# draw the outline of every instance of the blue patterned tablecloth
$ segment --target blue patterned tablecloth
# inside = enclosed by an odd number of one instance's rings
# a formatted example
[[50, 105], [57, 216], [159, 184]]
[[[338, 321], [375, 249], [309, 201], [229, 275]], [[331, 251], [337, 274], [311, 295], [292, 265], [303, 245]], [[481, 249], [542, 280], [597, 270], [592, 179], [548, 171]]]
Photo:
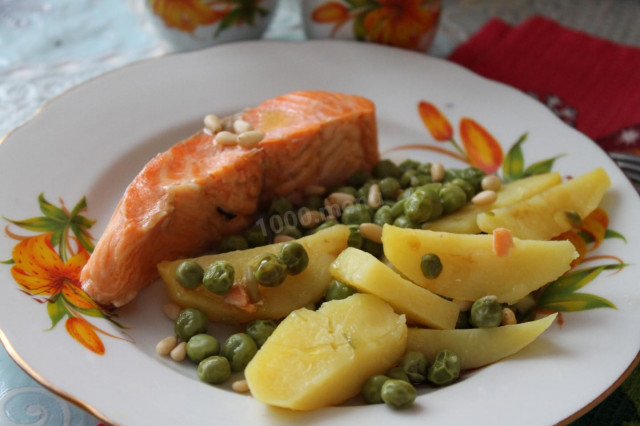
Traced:
[[[48, 100], [80, 82], [131, 62], [168, 53], [173, 50], [153, 32], [143, 0], [0, 0], [0, 137], [26, 121]], [[429, 54], [445, 58], [460, 43], [465, 41], [491, 17], [499, 17], [510, 23], [516, 24], [535, 14], [545, 15], [565, 25], [625, 44], [640, 46], [640, 3], [636, 0], [488, 0], [481, 1], [444, 0], [442, 20], [435, 42]], [[46, 390], [22, 371], [13, 361], [4, 349], [0, 347], [0, 425], [97, 425], [99, 420]], [[640, 375], [636, 372], [610, 398], [582, 419], [581, 424], [601, 424], [615, 419], [639, 421], [638, 410]], [[300, 0], [281, 0], [274, 19], [263, 38], [296, 41], [306, 39], [300, 14]], [[625, 410], [623, 417], [610, 410]]]

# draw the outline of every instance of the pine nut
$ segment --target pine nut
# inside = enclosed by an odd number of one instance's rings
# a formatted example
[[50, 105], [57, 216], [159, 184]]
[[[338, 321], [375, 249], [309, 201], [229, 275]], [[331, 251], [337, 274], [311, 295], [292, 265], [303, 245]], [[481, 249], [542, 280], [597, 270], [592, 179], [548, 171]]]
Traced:
[[186, 342], [181, 342], [171, 350], [169, 354], [171, 358], [175, 361], [181, 361], [185, 359], [186, 357]]
[[240, 134], [249, 131], [254, 130], [251, 124], [248, 122], [244, 120], [238, 119], [233, 122], [233, 129], [235, 133]]
[[435, 182], [440, 182], [444, 179], [445, 175], [445, 169], [443, 164], [437, 162], [432, 164], [430, 172], [432, 181]]
[[157, 343], [156, 348], [156, 352], [160, 355], [166, 356], [170, 354], [172, 350], [176, 347], [177, 343], [177, 337], [173, 335], [164, 338]]
[[165, 303], [162, 308], [162, 309], [164, 313], [170, 320], [175, 321], [177, 318], [181, 310], [180, 306], [179, 306], [174, 303], [168, 302], [170, 303]]
[[238, 393], [245, 393], [249, 391], [249, 388], [247, 380], [237, 380], [232, 383], [232, 390]]
[[502, 321], [501, 325], [510, 325], [517, 324], [517, 320], [514, 312], [509, 308], [503, 308], [502, 315]]
[[306, 187], [305, 186], [304, 191], [305, 195], [310, 196], [319, 195], [317, 196], [323, 195], [326, 191], [326, 187], [325, 187], [321, 185], [310, 185]]
[[320, 211], [310, 210], [304, 213], [300, 218], [300, 222], [303, 227], [308, 229], [312, 228], [321, 223], [324, 219], [324, 215]]
[[453, 298], [452, 302], [457, 305], [459, 309], [461, 312], [465, 312], [470, 310], [473, 304], [473, 302], [464, 300], [454, 299]]
[[209, 130], [213, 133], [218, 133], [222, 128], [222, 124], [218, 116], [214, 115], [207, 115], [204, 119], [204, 124], [205, 128]]
[[284, 234], [279, 234], [274, 237], [274, 243], [281, 243], [289, 241], [295, 240], [295, 238], [291, 236]]
[[344, 209], [346, 206], [354, 204], [356, 200], [354, 196], [347, 193], [343, 193], [335, 192], [326, 197], [330, 204], [339, 206]]
[[382, 227], [374, 223], [363, 223], [359, 225], [359, 229], [363, 237], [371, 241], [378, 243], [382, 243]]
[[264, 132], [257, 130], [249, 130], [251, 131], [246, 131], [242, 133], [237, 136], [237, 141], [239, 145], [246, 146], [252, 146], [256, 145], [263, 140], [265, 135]]
[[214, 139], [217, 144], [224, 145], [233, 145], [237, 144], [238, 140], [238, 135], [228, 131], [220, 131], [220, 132], [216, 134], [215, 139]]
[[478, 205], [487, 205], [491, 204], [495, 202], [497, 198], [497, 192], [490, 190], [484, 190], [474, 196], [471, 200], [473, 204]]
[[481, 182], [481, 186], [483, 190], [487, 190], [498, 191], [501, 187], [502, 183], [499, 177], [495, 175], [491, 174], [493, 175], [488, 175], [483, 178]]
[[373, 209], [379, 208], [382, 203], [382, 196], [380, 188], [378, 184], [372, 184], [369, 190], [368, 197], [368, 205]]

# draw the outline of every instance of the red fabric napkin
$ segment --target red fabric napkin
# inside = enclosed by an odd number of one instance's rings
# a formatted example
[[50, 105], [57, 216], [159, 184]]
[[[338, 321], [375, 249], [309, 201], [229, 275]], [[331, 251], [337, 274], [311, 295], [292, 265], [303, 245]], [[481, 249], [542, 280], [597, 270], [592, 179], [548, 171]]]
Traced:
[[608, 151], [640, 153], [640, 49], [621, 45], [564, 27], [544, 17], [534, 17], [514, 27], [498, 19], [491, 20], [474, 36], [455, 50], [449, 59], [466, 67], [479, 74], [515, 87], [535, 97], [548, 106], [562, 119], [594, 140]]

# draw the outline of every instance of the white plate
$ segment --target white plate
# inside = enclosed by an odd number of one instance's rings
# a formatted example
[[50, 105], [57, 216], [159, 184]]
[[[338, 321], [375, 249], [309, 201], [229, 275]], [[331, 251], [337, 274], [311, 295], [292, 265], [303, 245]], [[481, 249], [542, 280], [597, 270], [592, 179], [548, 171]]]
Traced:
[[[132, 65], [83, 84], [48, 104], [34, 119], [11, 134], [0, 146], [0, 215], [17, 220], [41, 216], [36, 199], [40, 193], [57, 207], [62, 199], [70, 210], [84, 195], [89, 206], [83, 216], [98, 220], [90, 232], [99, 237], [127, 184], [153, 155], [197, 130], [205, 113], [228, 114], [280, 94], [301, 89], [318, 89], [359, 94], [372, 99], [377, 106], [382, 151], [397, 144], [420, 144], [453, 150], [449, 144], [435, 142], [418, 117], [417, 106], [422, 99], [438, 106], [455, 127], [462, 116], [471, 117], [492, 133], [506, 151], [526, 131], [530, 135], [522, 147], [526, 164], [559, 155], [553, 169], [567, 175], [579, 175], [602, 165], [613, 180], [603, 204], [610, 217], [610, 227], [627, 237], [606, 239], [596, 253], [617, 256], [630, 265], [616, 274], [606, 270], [580, 291], [609, 299], [616, 307], [564, 314], [564, 326], [553, 325], [541, 338], [515, 356], [469, 374], [457, 384], [421, 395], [413, 409], [397, 413], [384, 406], [333, 407], [307, 414], [273, 410], [246, 396], [200, 383], [188, 363], [178, 364], [155, 354], [155, 343], [173, 330], [170, 321], [163, 316], [160, 305], [168, 299], [159, 283], [145, 290], [132, 304], [120, 310], [119, 319], [136, 343], [100, 335], [106, 352], [99, 356], [79, 344], [68, 333], [62, 320], [52, 330], [45, 306], [19, 290], [8, 265], [0, 265], [1, 339], [15, 360], [38, 381], [108, 422], [127, 424], [285, 424], [289, 423], [344, 424], [355, 422], [407, 424], [491, 424], [517, 422], [521, 424], [550, 424], [565, 420], [604, 396], [637, 358], [640, 342], [640, 290], [634, 265], [640, 264], [640, 199], [614, 163], [591, 140], [560, 122], [542, 105], [515, 90], [484, 79], [447, 62], [399, 50], [360, 43], [319, 41], [300, 43], [256, 42], [225, 45], [202, 51], [169, 56]], [[392, 159], [411, 157], [440, 160], [451, 166], [466, 166], [446, 156], [423, 150], [394, 151]], [[0, 259], [9, 259], [17, 241], [3, 232], [0, 238]], [[120, 336], [120, 330], [105, 320], [87, 318], [104, 331]], [[7, 230], [23, 235], [36, 235], [12, 225]]]

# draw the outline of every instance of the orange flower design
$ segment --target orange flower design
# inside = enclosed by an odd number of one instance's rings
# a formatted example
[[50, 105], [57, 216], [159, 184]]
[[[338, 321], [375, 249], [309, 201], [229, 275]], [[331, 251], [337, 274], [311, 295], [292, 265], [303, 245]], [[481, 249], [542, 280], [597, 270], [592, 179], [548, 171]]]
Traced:
[[151, 0], [151, 7], [156, 14], [161, 17], [167, 26], [173, 28], [189, 32], [193, 32], [198, 26], [212, 24], [220, 20], [226, 13], [212, 9], [211, 3], [203, 0]]
[[451, 140], [453, 136], [453, 130], [449, 121], [435, 105], [425, 101], [421, 101], [418, 106], [419, 114], [425, 126], [429, 131], [434, 139], [441, 142], [445, 142]]
[[431, 40], [431, 36], [437, 24], [438, 12], [424, 6], [422, 0], [380, 0], [381, 7], [367, 14], [363, 21], [364, 29], [369, 40], [377, 43], [411, 49], [419, 49], [426, 48]]
[[31, 295], [52, 297], [61, 293], [72, 303], [83, 306], [88, 303], [86, 299], [78, 294], [80, 271], [89, 258], [89, 254], [84, 248], [80, 247], [79, 252], [71, 257], [67, 262], [63, 262], [53, 247], [51, 240], [53, 233], [46, 233], [24, 239], [13, 248], [12, 257], [15, 263], [11, 270], [12, 276], [24, 291]]
[[472, 165], [484, 171], [485, 173], [490, 174], [496, 171], [502, 163], [503, 157], [502, 147], [491, 134], [487, 130], [474, 120], [465, 117], [461, 119], [459, 126], [461, 138], [465, 149], [471, 161]]
[[314, 22], [321, 24], [334, 24], [332, 35], [336, 33], [344, 23], [352, 19], [354, 36], [359, 40], [366, 40], [382, 44], [417, 50], [424, 50], [428, 47], [435, 32], [440, 12], [440, 2], [435, 0], [345, 0], [346, 4], [336, 1], [325, 2], [312, 11], [311, 18]]
[[114, 320], [114, 315], [94, 302], [80, 287], [80, 274], [89, 257], [94, 245], [88, 229], [95, 223], [81, 214], [86, 208], [86, 201], [83, 197], [70, 211], [60, 199], [61, 206], [57, 207], [45, 199], [44, 194], [39, 194], [38, 203], [43, 216], [20, 220], [7, 220], [13, 225], [25, 230], [36, 232], [34, 236], [22, 236], [9, 230], [9, 225], [5, 229], [6, 235], [18, 241], [12, 250], [12, 259], [1, 262], [12, 265], [10, 272], [21, 290], [38, 302], [46, 305], [47, 313], [51, 321], [51, 330], [64, 318], [65, 328], [70, 336], [85, 347], [98, 355], [105, 354], [105, 346], [97, 333], [122, 340], [133, 341], [125, 332], [124, 337], [111, 334], [88, 321], [84, 317], [100, 318], [105, 319], [120, 329], [126, 328]]

